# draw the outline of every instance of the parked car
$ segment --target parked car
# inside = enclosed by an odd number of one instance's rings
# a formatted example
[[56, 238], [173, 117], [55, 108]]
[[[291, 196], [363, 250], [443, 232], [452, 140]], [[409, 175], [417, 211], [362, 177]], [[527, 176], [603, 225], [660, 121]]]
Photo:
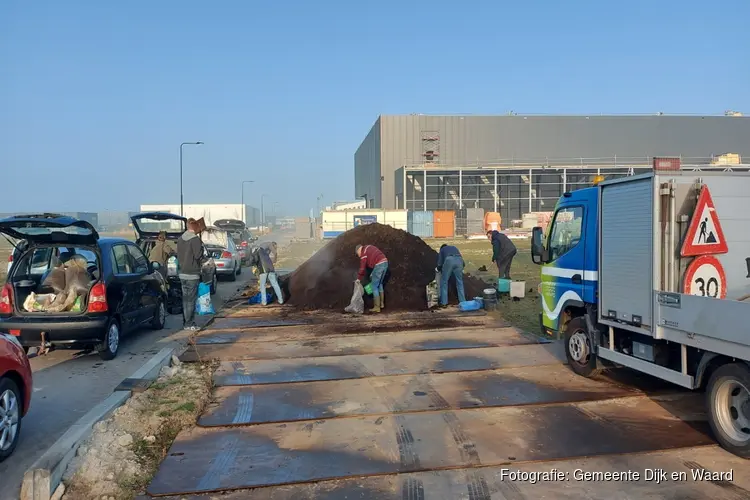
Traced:
[[20, 343], [12, 335], [0, 333], [0, 463], [12, 454], [19, 440], [23, 417], [28, 413], [33, 390], [32, 373], [29, 361]]
[[227, 277], [230, 281], [235, 281], [237, 277], [241, 272], [242, 264], [242, 260], [238, 249], [228, 231], [220, 229], [216, 227], [209, 227], [201, 233], [201, 238], [208, 253], [215, 263], [216, 271], [218, 275]]
[[[155, 329], [163, 329], [166, 316], [166, 283], [139, 247], [132, 242], [121, 238], [100, 238], [96, 230], [89, 222], [55, 214], [40, 214], [10, 217], [0, 220], [0, 232], [12, 238], [27, 241], [27, 248], [21, 252], [0, 292], [0, 331], [12, 334], [25, 349], [36, 346], [51, 348], [62, 346], [95, 348], [104, 360], [114, 359], [119, 349], [121, 338], [147, 325]], [[87, 293], [76, 301], [74, 308], [57, 312], [48, 311], [33, 298], [53, 292], [45, 280], [52, 270], [72, 260], [79, 262], [85, 258], [88, 283]]]
[[[154, 245], [160, 231], [165, 231], [167, 240], [173, 244], [176, 252], [177, 241], [187, 229], [187, 218], [175, 214], [164, 212], [145, 212], [131, 216], [131, 221], [137, 237], [136, 243], [148, 256]], [[182, 291], [179, 276], [179, 262], [174, 258], [167, 263], [167, 269], [162, 273], [167, 282], [167, 311], [171, 314], [179, 314], [182, 310]], [[211, 294], [215, 294], [217, 289], [217, 281], [216, 264], [207, 251], [206, 260], [202, 267], [201, 274], [201, 281], [210, 285]]]
[[250, 245], [259, 238], [253, 236], [251, 232], [241, 220], [231, 219], [222, 219], [215, 222], [214, 226], [229, 232], [240, 254], [241, 258], [243, 264], [248, 265], [250, 258]]

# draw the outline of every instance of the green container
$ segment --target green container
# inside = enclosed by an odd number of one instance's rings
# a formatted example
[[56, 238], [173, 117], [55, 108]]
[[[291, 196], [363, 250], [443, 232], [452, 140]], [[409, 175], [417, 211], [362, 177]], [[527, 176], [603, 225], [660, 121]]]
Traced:
[[368, 295], [372, 295], [372, 285], [373, 284], [369, 283], [368, 284], [364, 286], [364, 290]]
[[501, 293], [508, 293], [510, 292], [510, 288], [511, 280], [507, 279], [499, 278], [497, 284], [497, 290]]

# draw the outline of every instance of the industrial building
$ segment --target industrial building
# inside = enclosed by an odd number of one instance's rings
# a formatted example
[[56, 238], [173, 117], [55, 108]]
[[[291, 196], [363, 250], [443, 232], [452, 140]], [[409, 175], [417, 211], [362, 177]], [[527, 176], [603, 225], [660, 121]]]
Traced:
[[750, 119], [737, 113], [728, 113], [724, 116], [644, 115], [597, 116], [466, 116], [384, 115], [379, 117], [355, 153], [355, 197], [367, 199], [367, 208], [422, 210], [456, 210], [476, 208], [500, 213], [504, 221], [522, 219], [524, 213], [552, 211], [561, 193], [591, 184], [594, 175], [601, 174], [606, 178], [639, 173], [651, 168], [653, 157], [679, 156], [684, 169], [748, 169], [750, 160]]

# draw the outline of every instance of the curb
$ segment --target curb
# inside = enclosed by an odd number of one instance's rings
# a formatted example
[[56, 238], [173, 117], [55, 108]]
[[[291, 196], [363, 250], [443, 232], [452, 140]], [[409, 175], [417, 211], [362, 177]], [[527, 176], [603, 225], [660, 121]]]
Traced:
[[[131, 376], [123, 381], [110, 396], [90, 410], [69, 428], [24, 474], [20, 496], [20, 500], [50, 500], [61, 482], [63, 474], [76, 453], [81, 443], [90, 436], [93, 427], [96, 423], [109, 417], [119, 407], [129, 399], [134, 391], [145, 390], [158, 376], [161, 368], [168, 365], [177, 348], [163, 348]], [[133, 389], [123, 389], [129, 386]]]

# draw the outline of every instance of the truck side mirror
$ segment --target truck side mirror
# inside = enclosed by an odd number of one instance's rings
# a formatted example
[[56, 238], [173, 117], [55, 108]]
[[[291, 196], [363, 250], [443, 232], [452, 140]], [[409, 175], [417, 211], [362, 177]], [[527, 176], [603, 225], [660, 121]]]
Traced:
[[547, 252], [543, 244], [543, 231], [541, 227], [534, 227], [532, 231], [531, 250], [532, 262], [538, 265], [544, 264], [547, 260]]

